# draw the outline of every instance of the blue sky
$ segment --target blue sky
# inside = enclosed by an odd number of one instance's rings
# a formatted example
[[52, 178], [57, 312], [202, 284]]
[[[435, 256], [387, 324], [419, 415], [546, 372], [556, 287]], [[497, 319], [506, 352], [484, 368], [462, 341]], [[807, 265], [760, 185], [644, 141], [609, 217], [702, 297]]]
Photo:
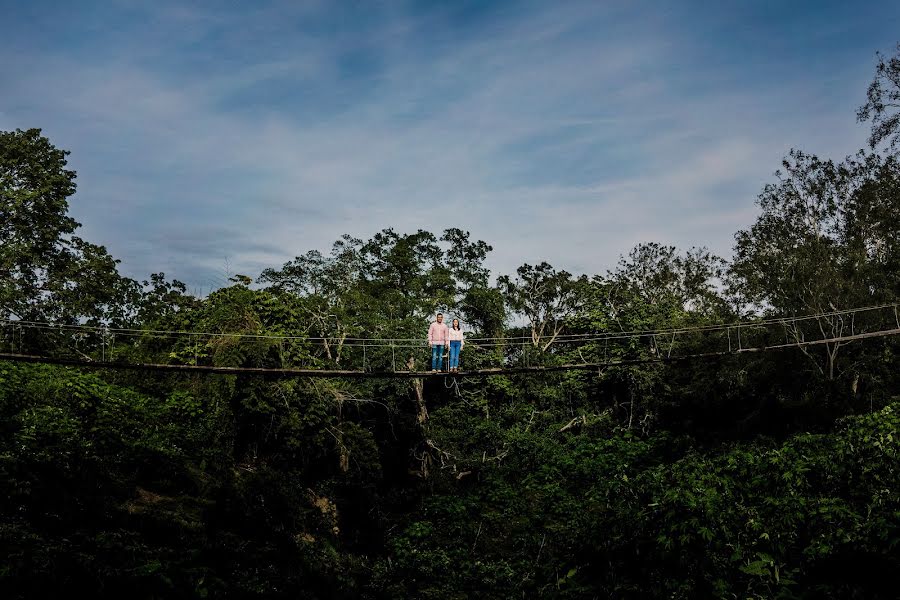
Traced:
[[460, 227], [495, 246], [489, 264], [498, 272], [512, 272], [521, 263], [545, 260], [573, 272], [601, 273], [638, 242], [657, 241], [685, 248], [700, 244], [729, 257], [734, 232], [753, 223], [756, 197], [791, 147], [839, 159], [864, 145], [867, 129], [854, 120], [874, 70], [876, 50], [891, 54], [900, 37], [900, 2], [395, 2], [61, 2], [0, 0], [0, 129], [41, 127], [56, 145], [71, 150], [70, 164], [80, 175], [70, 211], [83, 224], [82, 237], [107, 246], [127, 274], [139, 278], [160, 270], [202, 293], [225, 282], [226, 273], [256, 274], [313, 248], [326, 250], [343, 232], [366, 238], [386, 226], [405, 232]]

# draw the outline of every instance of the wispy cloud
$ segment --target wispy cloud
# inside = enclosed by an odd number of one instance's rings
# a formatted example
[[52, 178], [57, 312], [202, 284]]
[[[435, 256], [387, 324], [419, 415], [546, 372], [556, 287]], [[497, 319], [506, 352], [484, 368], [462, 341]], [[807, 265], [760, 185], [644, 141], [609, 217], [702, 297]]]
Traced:
[[[135, 277], [162, 269], [198, 288], [217, 284], [226, 270], [253, 274], [312, 248], [324, 248], [344, 232], [365, 237], [386, 226], [402, 231], [460, 226], [495, 245], [492, 266], [507, 273], [523, 262], [546, 260], [573, 271], [600, 272], [637, 241], [662, 241], [683, 246], [704, 245], [727, 255], [734, 231], [752, 223], [754, 197], [791, 145], [830, 155], [844, 155], [862, 144], [865, 132], [852, 122], [875, 49], [891, 45], [889, 24], [844, 26], [845, 56], [832, 58], [833, 67], [857, 88], [840, 87], [801, 67], [816, 60], [814, 45], [804, 57], [789, 58], [801, 70], [775, 69], [767, 77], [765, 65], [786, 58], [766, 53], [762, 43], [756, 56], [735, 56], [724, 33], [734, 22], [714, 15], [675, 15], [635, 5], [602, 9], [593, 3], [564, 6], [497, 4], [488, 13], [364, 8], [360, 14], [314, 2], [297, 9], [293, 2], [230, 13], [165, 4], [150, 11], [124, 3], [118, 11], [91, 10], [100, 24], [89, 32], [86, 17], [71, 16], [84, 31], [47, 46], [29, 45], [21, 33], [0, 44], [0, 128], [41, 126], [59, 146], [71, 149], [80, 187], [72, 207], [90, 239], [107, 245]], [[719, 52], [706, 64], [697, 60], [704, 52]], [[773, 30], [774, 44], [790, 31]], [[696, 39], [681, 28], [699, 26]]]

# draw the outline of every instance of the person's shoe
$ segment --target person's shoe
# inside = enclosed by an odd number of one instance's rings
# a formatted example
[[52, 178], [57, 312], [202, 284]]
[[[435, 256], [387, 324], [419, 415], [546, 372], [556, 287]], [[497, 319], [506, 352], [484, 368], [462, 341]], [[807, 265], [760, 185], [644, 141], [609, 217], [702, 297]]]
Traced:
[[438, 372], [437, 369], [432, 369], [432, 373], [436, 373]]

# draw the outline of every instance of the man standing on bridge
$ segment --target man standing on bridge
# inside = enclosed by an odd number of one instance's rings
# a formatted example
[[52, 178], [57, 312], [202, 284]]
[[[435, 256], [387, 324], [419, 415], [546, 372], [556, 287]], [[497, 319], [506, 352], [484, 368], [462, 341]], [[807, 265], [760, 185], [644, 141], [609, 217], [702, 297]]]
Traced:
[[448, 343], [449, 331], [447, 325], [443, 323], [443, 314], [437, 313], [435, 321], [431, 323], [428, 334], [428, 340], [432, 353], [432, 372], [437, 372], [442, 364], [442, 359], [444, 348]]

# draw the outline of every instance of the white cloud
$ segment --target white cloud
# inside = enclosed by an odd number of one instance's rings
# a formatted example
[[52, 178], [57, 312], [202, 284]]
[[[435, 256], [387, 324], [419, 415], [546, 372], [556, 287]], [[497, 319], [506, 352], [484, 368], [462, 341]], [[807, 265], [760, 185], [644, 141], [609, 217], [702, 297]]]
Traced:
[[[246, 33], [234, 33], [235, 19], [189, 10], [172, 11], [127, 54], [99, 58], [91, 64], [49, 53], [32, 59], [37, 68], [11, 70], [12, 92], [0, 100], [0, 127], [42, 126], [55, 143], [71, 150], [80, 185], [72, 210], [85, 225], [85, 237], [107, 245], [129, 273], [139, 277], [160, 269], [199, 288], [220, 282], [226, 258], [231, 272], [256, 273], [312, 248], [326, 248], [344, 232], [364, 238], [387, 226], [402, 231], [460, 226], [496, 247], [490, 264], [507, 273], [522, 263], [545, 260], [572, 271], [601, 272], [638, 241], [660, 241], [684, 246], [703, 245], [727, 255], [734, 231], [752, 223], [754, 197], [792, 143], [829, 155], [851, 153], [865, 137], [842, 103], [828, 103], [813, 113], [804, 109], [812, 81], [716, 87], [704, 82], [702, 94], [685, 91], [710, 76], [699, 67], [677, 71], [680, 47], [668, 37], [658, 21], [632, 22], [624, 35], [603, 24], [627, 18], [618, 10], [599, 15], [594, 4], [511, 16], [491, 30], [494, 36], [441, 43], [418, 56], [405, 40], [429, 23], [400, 14], [360, 40], [302, 35], [285, 42], [290, 49], [212, 72], [151, 69], [143, 59], [165, 53], [155, 45], [173, 27], [181, 43], [203, 44], [207, 33], [227, 31], [232, 45], [269, 31], [272, 15], [254, 15]], [[364, 88], [340, 75], [335, 56], [346, 43], [376, 54], [377, 70], [366, 74]], [[240, 96], [264, 97], [257, 110], [242, 110]]]

